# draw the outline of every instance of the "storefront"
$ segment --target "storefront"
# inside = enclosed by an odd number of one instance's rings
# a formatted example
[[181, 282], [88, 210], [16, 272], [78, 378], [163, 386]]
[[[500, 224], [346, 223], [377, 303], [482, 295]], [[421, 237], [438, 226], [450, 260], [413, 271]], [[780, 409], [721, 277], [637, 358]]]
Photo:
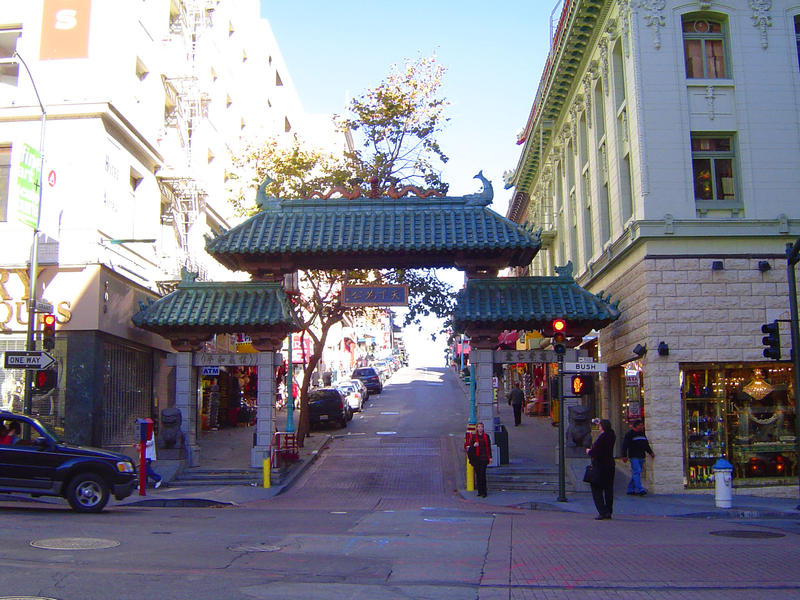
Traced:
[[793, 387], [793, 371], [790, 363], [764, 362], [743, 364], [738, 363], [690, 364], [681, 365], [681, 395], [683, 406], [685, 473], [685, 483], [688, 488], [712, 487], [712, 466], [720, 458], [726, 458], [734, 467], [734, 486], [759, 486], [796, 484], [797, 472], [795, 394]]
[[[70, 442], [115, 449], [126, 449], [133, 443], [135, 418], [150, 417], [157, 421], [159, 409], [168, 405], [167, 371], [164, 359], [168, 346], [161, 338], [134, 328], [129, 319], [139, 302], [154, 297], [152, 293], [100, 265], [69, 267], [41, 265], [37, 280], [37, 296], [53, 303], [56, 320], [55, 347], [48, 352], [54, 359], [55, 387], [46, 391], [32, 394], [31, 403], [32, 414]], [[27, 312], [24, 299], [29, 295], [26, 269], [0, 268], [0, 351], [23, 350], [26, 346]], [[19, 412], [23, 410], [24, 369], [0, 369], [0, 408]]]

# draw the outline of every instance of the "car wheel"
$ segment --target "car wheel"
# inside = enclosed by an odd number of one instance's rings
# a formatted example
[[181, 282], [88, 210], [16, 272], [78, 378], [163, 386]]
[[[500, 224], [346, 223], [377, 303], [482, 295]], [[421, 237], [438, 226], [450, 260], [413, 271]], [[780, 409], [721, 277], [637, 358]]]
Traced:
[[66, 493], [66, 498], [72, 509], [79, 512], [94, 513], [101, 512], [108, 502], [109, 496], [109, 490], [107, 485], [103, 479], [96, 475], [91, 473], [84, 473], [76, 476], [69, 482]]
[[342, 429], [347, 427], [348, 420], [346, 415], [344, 416], [343, 416], [339, 423]]

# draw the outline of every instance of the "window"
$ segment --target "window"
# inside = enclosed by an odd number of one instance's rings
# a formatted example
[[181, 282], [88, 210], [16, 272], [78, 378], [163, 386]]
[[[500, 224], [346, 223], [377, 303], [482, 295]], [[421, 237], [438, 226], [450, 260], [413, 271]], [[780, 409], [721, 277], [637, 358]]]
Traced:
[[794, 24], [796, 40], [796, 44], [798, 56], [798, 61], [800, 64], [800, 15], [796, 15], [794, 18]]
[[621, 45], [618, 41], [614, 48], [612, 54], [613, 84], [614, 97], [616, 110], [620, 110], [625, 100], [625, 80], [624, 63]]
[[734, 157], [732, 137], [728, 136], [709, 137], [693, 135], [691, 140], [692, 162], [695, 196], [696, 200], [735, 200]]
[[8, 206], [9, 186], [11, 166], [11, 145], [0, 146], [0, 222], [4, 222], [8, 220]]
[[683, 17], [682, 21], [687, 78], [726, 78], [725, 52], [726, 52], [723, 22], [700, 16], [688, 15]]
[[16, 45], [21, 33], [21, 28], [10, 28], [6, 29], [0, 29], [0, 84], [4, 84], [16, 86], [18, 81], [19, 65], [13, 58], [16, 51]]

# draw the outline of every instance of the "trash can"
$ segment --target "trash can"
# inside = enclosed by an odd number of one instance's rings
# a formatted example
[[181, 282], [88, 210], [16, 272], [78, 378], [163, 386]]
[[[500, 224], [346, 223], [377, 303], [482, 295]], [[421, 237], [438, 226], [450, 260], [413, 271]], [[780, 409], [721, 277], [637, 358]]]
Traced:
[[726, 460], [721, 458], [712, 467], [714, 475], [715, 487], [715, 503], [718, 508], [732, 508], [732, 477], [733, 465]]
[[498, 448], [499, 452], [499, 464], [509, 464], [509, 448], [508, 433], [506, 427], [501, 424], [496, 426], [494, 434], [494, 441]]

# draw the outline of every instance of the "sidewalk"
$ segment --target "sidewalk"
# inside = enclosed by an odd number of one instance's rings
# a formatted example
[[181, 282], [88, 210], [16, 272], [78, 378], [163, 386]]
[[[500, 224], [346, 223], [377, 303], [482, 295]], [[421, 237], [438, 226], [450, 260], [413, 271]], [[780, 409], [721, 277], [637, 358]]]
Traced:
[[[113, 503], [119, 505], [162, 506], [192, 506], [235, 505], [269, 498], [278, 495], [293, 483], [311, 464], [332, 438], [332, 434], [322, 431], [313, 431], [304, 441], [304, 447], [299, 449], [299, 460], [290, 466], [279, 482], [268, 488], [254, 485], [181, 485], [180, 481], [170, 482], [171, 477], [167, 478], [168, 483], [158, 489], [149, 484], [144, 497], [136, 492], [125, 500]], [[201, 466], [208, 469], [221, 468], [249, 468], [250, 452], [254, 427], [241, 427], [205, 433], [201, 441]], [[286, 410], [278, 412], [276, 419], [276, 431], [284, 431], [286, 423]], [[296, 410], [295, 423], [299, 414]]]
[[[715, 493], [714, 488], [693, 493], [669, 494], [649, 494], [643, 497], [626, 495], [627, 485], [630, 478], [630, 471], [627, 465], [618, 460], [615, 482], [614, 515], [678, 516], [712, 518], [799, 518], [798, 498], [775, 498], [747, 495], [746, 490], [733, 488], [733, 509], [722, 509], [715, 507]], [[556, 458], [558, 434], [558, 427], [553, 427], [548, 417], [530, 417], [523, 414], [521, 425], [514, 427], [513, 410], [502, 396], [497, 403], [501, 422], [508, 430], [510, 463], [549, 466], [557, 471]], [[475, 492], [467, 492], [463, 486], [458, 489], [462, 497], [491, 505], [592, 514], [596, 513], [588, 484], [579, 483], [585, 491], [569, 491], [569, 481], [567, 481], [567, 502], [558, 502], [558, 486], [552, 491], [537, 492], [523, 491], [493, 490], [490, 483], [488, 498], [478, 499]], [[452, 369], [449, 375], [458, 381], [468, 401], [470, 391]]]

